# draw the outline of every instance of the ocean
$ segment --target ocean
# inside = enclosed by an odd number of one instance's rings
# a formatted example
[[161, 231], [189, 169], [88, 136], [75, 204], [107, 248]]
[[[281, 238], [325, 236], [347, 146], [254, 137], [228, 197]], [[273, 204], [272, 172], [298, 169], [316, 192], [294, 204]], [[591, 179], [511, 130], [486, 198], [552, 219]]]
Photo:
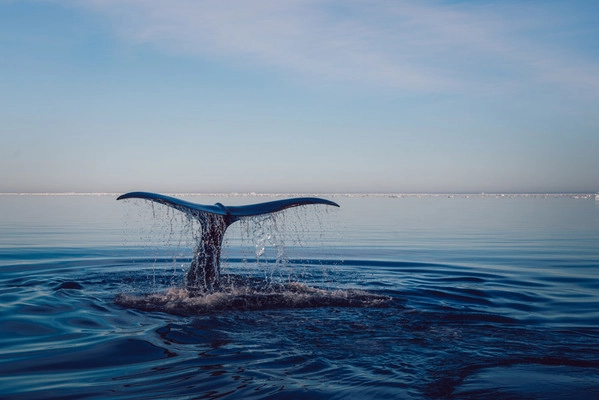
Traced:
[[[228, 287], [206, 295], [186, 293], [183, 280], [198, 236], [198, 224], [179, 211], [143, 200], [116, 201], [116, 195], [0, 195], [0, 398], [7, 399], [151, 399], [563, 399], [599, 399], [599, 202], [594, 195], [318, 195], [340, 204], [340, 208], [311, 204], [263, 217], [252, 217], [233, 224], [226, 233], [220, 265]], [[205, 204], [241, 205], [280, 199], [283, 195], [178, 195], [185, 200]]]

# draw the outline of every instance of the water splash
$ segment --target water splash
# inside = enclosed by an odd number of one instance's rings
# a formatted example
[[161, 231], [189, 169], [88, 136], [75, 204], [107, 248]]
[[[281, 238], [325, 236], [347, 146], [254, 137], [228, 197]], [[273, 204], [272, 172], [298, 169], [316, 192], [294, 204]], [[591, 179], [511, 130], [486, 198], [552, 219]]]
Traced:
[[[241, 218], [226, 234], [223, 244], [222, 282], [211, 291], [184, 288], [181, 284], [186, 265], [180, 257], [183, 247], [188, 253], [201, 239], [199, 225], [194, 217], [149, 203], [152, 207], [152, 218], [162, 227], [154, 228], [150, 232], [163, 232], [162, 239], [152, 238], [155, 243], [162, 243], [161, 252], [164, 248], [177, 249], [177, 256], [173, 257], [171, 275], [169, 280], [169, 271], [160, 271], [156, 262], [152, 266], [152, 277], [148, 276], [151, 283], [150, 290], [135, 290], [118, 295], [116, 302], [121, 306], [186, 315], [226, 310], [256, 310], [278, 308], [335, 307], [380, 307], [391, 300], [387, 296], [373, 295], [361, 290], [334, 288], [325, 269], [332, 266], [304, 265], [296, 261], [290, 262], [290, 253], [301, 254], [303, 249], [316, 246], [323, 246], [323, 216], [328, 210], [313, 206], [309, 211], [298, 208], [276, 213]], [[231, 254], [242, 260], [241, 267], [230, 264], [227, 259]], [[317, 275], [322, 277], [322, 285], [309, 278], [311, 286], [301, 281], [308, 276], [312, 278]], [[322, 269], [308, 273], [308, 269]]]
[[133, 295], [121, 294], [115, 299], [116, 303], [122, 306], [135, 308], [147, 311], [158, 311], [187, 316], [227, 310], [246, 311], [287, 308], [338, 307], [381, 307], [389, 305], [392, 299], [387, 296], [372, 294], [363, 290], [351, 289], [343, 289], [329, 290], [312, 287], [298, 282], [264, 286], [264, 280], [243, 278], [235, 276], [227, 276], [225, 285], [221, 285], [218, 291], [207, 293], [203, 292], [199, 293], [183, 288], [170, 288], [163, 292], [137, 296]]

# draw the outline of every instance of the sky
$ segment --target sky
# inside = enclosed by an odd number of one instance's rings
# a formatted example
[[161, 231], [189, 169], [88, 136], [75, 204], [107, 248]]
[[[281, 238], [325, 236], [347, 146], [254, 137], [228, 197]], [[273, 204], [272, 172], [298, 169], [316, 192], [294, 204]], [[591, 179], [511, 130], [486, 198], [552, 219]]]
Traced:
[[217, 0], [0, 0], [0, 192], [124, 192], [141, 190], [168, 193], [221, 193], [225, 192], [308, 193], [372, 192], [399, 193], [510, 193], [599, 192], [599, 4], [596, 0], [534, 1], [490, 0], [377, 0]]

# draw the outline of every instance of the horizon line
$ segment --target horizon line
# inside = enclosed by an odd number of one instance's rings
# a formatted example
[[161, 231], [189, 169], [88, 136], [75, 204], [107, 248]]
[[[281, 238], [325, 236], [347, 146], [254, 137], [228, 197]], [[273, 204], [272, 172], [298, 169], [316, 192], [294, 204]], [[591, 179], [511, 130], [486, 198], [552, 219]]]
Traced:
[[[305, 191], [297, 192], [233, 192], [163, 192], [163, 194], [177, 196], [225, 196], [254, 197], [277, 196], [316, 195], [341, 196], [389, 196], [393, 197], [412, 196], [595, 196], [599, 196], [599, 192], [509, 192], [444, 192], [337, 192]], [[117, 196], [122, 194], [122, 192], [77, 192], [70, 191], [66, 192], [0, 192], [0, 196], [103, 196]]]

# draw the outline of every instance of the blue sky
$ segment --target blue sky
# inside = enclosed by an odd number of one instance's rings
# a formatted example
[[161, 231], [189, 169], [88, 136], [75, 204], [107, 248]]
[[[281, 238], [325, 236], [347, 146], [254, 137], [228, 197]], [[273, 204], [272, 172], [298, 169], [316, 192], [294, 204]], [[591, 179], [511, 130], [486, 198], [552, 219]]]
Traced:
[[449, 1], [273, 0], [263, 1], [121, 0], [0, 1], [0, 192], [122, 192], [136, 190], [171, 192], [599, 192], [599, 1], [525, 1], [497, 0]]

